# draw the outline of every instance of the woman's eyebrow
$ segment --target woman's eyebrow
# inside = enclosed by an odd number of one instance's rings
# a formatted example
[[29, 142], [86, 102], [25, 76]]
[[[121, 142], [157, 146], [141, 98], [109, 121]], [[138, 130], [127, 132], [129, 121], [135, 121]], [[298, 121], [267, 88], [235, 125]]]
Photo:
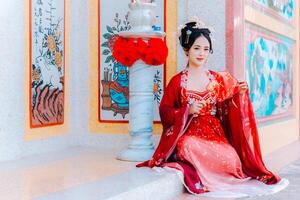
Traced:
[[[203, 47], [200, 45], [195, 45], [195, 47]], [[209, 46], [202, 46], [205, 48], [209, 48]]]

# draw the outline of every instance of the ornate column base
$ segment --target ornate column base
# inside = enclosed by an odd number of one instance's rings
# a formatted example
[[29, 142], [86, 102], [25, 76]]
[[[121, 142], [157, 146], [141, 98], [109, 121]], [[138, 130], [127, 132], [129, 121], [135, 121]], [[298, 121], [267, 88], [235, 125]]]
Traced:
[[150, 148], [140, 148], [142, 149], [132, 148], [128, 147], [128, 148], [120, 153], [117, 157], [118, 160], [129, 161], [136, 162], [140, 162], [148, 160], [151, 158], [154, 152], [154, 147]]

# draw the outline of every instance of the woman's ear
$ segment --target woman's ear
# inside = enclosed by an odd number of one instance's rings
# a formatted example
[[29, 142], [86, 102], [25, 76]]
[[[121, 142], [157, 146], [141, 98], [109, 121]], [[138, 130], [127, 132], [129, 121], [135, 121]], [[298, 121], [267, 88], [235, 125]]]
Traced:
[[188, 51], [184, 51], [185, 54], [188, 58]]

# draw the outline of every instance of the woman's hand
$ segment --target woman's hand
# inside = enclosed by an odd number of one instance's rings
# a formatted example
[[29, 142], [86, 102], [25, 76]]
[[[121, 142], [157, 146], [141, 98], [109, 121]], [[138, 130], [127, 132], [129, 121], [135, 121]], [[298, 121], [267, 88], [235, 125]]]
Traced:
[[206, 102], [204, 101], [194, 101], [190, 103], [191, 106], [190, 107], [189, 114], [193, 114], [196, 118], [197, 117], [201, 109], [206, 106]]
[[248, 84], [245, 82], [239, 82], [239, 87], [238, 85], [239, 89], [239, 93], [242, 95], [245, 93], [248, 88]]

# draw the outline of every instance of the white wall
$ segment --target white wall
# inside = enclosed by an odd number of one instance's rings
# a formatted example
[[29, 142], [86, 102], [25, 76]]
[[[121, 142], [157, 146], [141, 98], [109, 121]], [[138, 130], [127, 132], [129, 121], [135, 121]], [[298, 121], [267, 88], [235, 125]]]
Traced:
[[24, 55], [25, 51], [25, 40], [27, 39], [25, 33], [25, 16], [25, 4], [28, 1], [20, 0], [11, 0], [9, 1], [1, 1], [0, 6], [0, 42], [1, 46], [0, 57], [0, 161], [4, 161], [16, 159], [26, 156], [35, 154], [39, 154], [51, 151], [58, 151], [71, 146], [76, 146], [80, 145], [101, 147], [102, 148], [123, 147], [127, 145], [129, 137], [128, 135], [90, 134], [88, 130], [88, 92], [89, 88], [88, 81], [89, 60], [88, 53], [88, 1], [76, 0], [69, 0], [67, 13], [69, 24], [69, 30], [66, 34], [69, 46], [66, 47], [68, 59], [66, 70], [66, 75], [69, 82], [69, 109], [70, 113], [66, 113], [69, 117], [70, 130], [67, 134], [40, 140], [24, 141], [25, 127], [25, 101], [26, 91], [24, 91], [25, 77], [25, 67], [28, 67], [27, 60]]
[[[0, 42], [1, 46], [0, 57], [0, 145], [0, 161], [15, 159], [33, 154], [37, 154], [50, 151], [54, 151], [78, 144], [78, 139], [74, 136], [79, 135], [81, 125], [76, 122], [87, 119], [87, 111], [79, 110], [80, 105], [85, 99], [80, 98], [82, 90], [81, 78], [79, 77], [83, 70], [78, 72], [77, 68], [87, 68], [86, 59], [87, 55], [86, 40], [86, 28], [82, 22], [87, 14], [87, 4], [79, 5], [80, 0], [73, 0], [70, 12], [70, 17], [73, 21], [69, 38], [71, 44], [70, 60], [78, 60], [72, 62], [67, 66], [68, 70], [66, 75], [69, 76], [70, 84], [70, 98], [75, 100], [70, 103], [70, 121], [77, 126], [71, 128], [68, 134], [41, 140], [24, 141], [25, 127], [25, 95], [27, 91], [24, 91], [25, 77], [25, 67], [29, 66], [25, 62], [29, 59], [24, 57], [25, 49], [25, 18], [25, 4], [28, 1], [20, 0], [11, 0], [9, 1], [1, 1], [0, 6]], [[81, 120], [75, 120], [79, 115], [83, 115]], [[81, 55], [76, 52], [82, 50]], [[79, 20], [79, 24], [74, 22]], [[71, 51], [75, 51], [74, 55]]]
[[[24, 38], [23, 37], [24, 24], [22, 23], [23, 13], [23, 6], [17, 1], [12, 1], [10, 2], [6, 1], [1, 3], [0, 10], [0, 42], [1, 46], [0, 57], [0, 130], [0, 158], [5, 157], [9, 154], [16, 154], [21, 151], [19, 144], [20, 143], [19, 136], [22, 132], [23, 120], [23, 114], [22, 116], [23, 106], [22, 101], [24, 93], [23, 88], [23, 80], [20, 76], [23, 71], [23, 57], [21, 56], [24, 52], [23, 43]], [[15, 12], [12, 11], [11, 7], [15, 7]]]

